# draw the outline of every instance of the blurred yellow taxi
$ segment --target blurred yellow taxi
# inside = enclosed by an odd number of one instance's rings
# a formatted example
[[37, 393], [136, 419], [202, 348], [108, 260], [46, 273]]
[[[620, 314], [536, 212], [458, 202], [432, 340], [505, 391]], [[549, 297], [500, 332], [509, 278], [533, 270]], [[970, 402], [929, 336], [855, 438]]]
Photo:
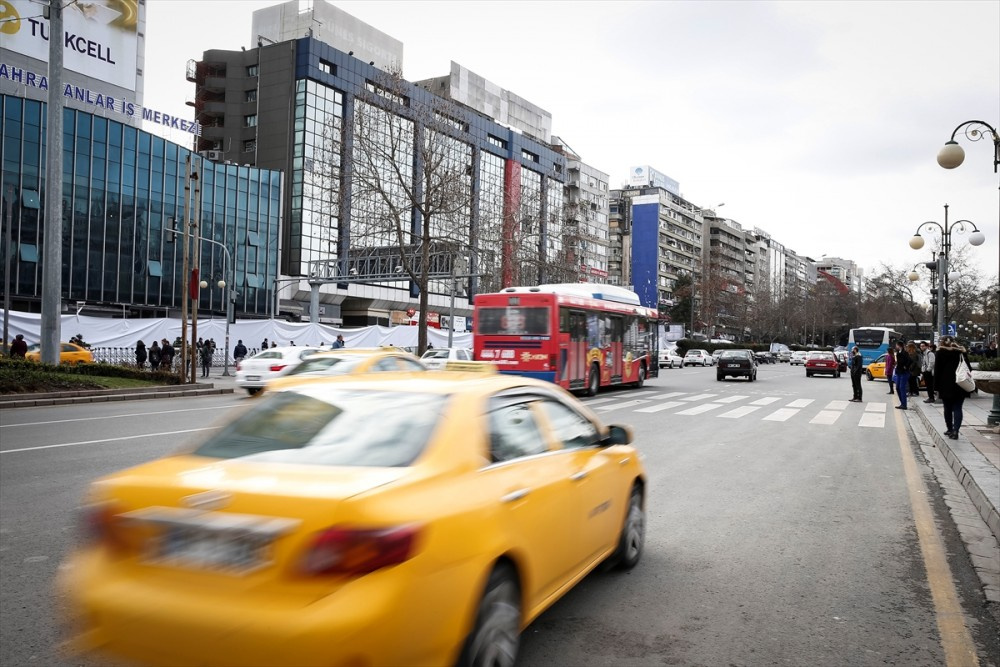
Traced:
[[[93, 355], [90, 350], [74, 343], [60, 342], [60, 364], [75, 365], [81, 363], [93, 363]], [[41, 362], [41, 345], [34, 345], [29, 348], [25, 355], [25, 359], [30, 361]]]
[[297, 384], [306, 379], [391, 372], [421, 372], [427, 370], [425, 366], [416, 356], [397, 348], [344, 348], [316, 353], [308, 357], [286, 374], [267, 382], [268, 391]]
[[[865, 370], [867, 380], [874, 380], [876, 379], [887, 380], [885, 371], [886, 365], [886, 359], [887, 355], [884, 354], [879, 356], [876, 360], [870, 363]], [[924, 383], [922, 375], [918, 379], [918, 386], [922, 388], [924, 387]]]
[[80, 517], [87, 536], [60, 570], [59, 588], [69, 601], [69, 625], [78, 632], [68, 646], [160, 665], [511, 665], [516, 660], [521, 630], [603, 561], [628, 569], [638, 564], [644, 544], [646, 477], [628, 427], [604, 425], [574, 397], [552, 384], [520, 377], [485, 373], [426, 372], [334, 378], [271, 391], [193, 449], [106, 477], [93, 485]]

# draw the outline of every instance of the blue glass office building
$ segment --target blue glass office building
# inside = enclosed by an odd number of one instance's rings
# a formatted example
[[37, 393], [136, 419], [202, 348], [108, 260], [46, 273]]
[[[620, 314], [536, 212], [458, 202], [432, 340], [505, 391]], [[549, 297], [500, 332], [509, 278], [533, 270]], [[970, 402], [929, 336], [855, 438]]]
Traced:
[[[163, 316], [180, 308], [184, 290], [181, 243], [167, 230], [184, 219], [185, 159], [190, 155], [202, 187], [198, 236], [226, 246], [235, 264], [236, 316], [267, 316], [272, 301], [278, 262], [282, 175], [279, 171], [211, 162], [181, 146], [128, 125], [78, 110], [65, 109], [63, 148], [63, 260], [62, 293], [64, 310], [81, 303], [138, 316]], [[44, 228], [46, 124], [44, 102], [0, 94], [3, 224], [11, 226], [11, 306], [13, 310], [40, 311], [42, 284], [41, 260]], [[225, 313], [225, 293], [215, 286], [220, 278], [232, 282], [222, 249], [215, 244], [202, 242], [199, 275], [212, 286], [201, 291], [199, 307], [204, 312]]]

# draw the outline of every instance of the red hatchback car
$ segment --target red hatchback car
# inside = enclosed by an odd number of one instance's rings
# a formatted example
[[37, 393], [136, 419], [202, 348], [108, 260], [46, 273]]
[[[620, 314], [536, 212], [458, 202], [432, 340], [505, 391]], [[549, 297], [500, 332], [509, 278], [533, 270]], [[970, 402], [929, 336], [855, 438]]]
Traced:
[[836, 378], [840, 378], [840, 366], [839, 361], [833, 352], [820, 351], [810, 352], [804, 364], [807, 377], [811, 377], [815, 374], [829, 374]]

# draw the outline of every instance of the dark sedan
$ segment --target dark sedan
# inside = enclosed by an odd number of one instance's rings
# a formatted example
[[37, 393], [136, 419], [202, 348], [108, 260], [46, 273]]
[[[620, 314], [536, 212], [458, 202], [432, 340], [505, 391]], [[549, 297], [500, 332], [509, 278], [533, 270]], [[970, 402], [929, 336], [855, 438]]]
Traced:
[[720, 356], [717, 368], [717, 381], [721, 381], [727, 377], [745, 377], [751, 382], [756, 381], [757, 369], [757, 365], [755, 355], [749, 350], [724, 350]]

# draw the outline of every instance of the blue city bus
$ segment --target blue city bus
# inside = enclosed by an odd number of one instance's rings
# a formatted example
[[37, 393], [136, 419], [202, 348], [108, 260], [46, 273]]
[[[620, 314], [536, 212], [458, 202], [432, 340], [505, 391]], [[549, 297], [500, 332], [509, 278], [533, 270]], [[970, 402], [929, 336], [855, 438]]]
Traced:
[[865, 368], [883, 354], [887, 353], [891, 346], [897, 341], [902, 341], [906, 338], [901, 334], [886, 327], [860, 327], [850, 330], [848, 341], [848, 351], [852, 350], [855, 345], [859, 348]]

